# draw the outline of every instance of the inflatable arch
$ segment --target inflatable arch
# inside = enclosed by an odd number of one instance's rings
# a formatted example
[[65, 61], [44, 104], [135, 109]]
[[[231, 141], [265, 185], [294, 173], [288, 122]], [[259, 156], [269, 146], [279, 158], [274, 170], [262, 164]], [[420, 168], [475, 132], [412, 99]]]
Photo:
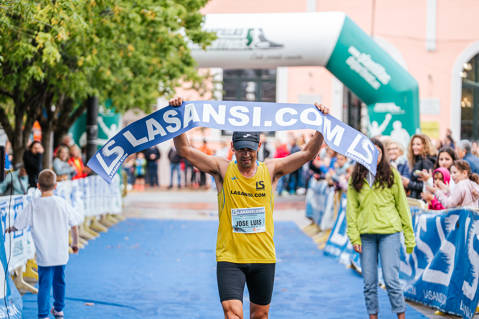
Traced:
[[362, 100], [367, 104], [370, 121], [370, 135], [389, 135], [400, 141], [408, 141], [410, 136], [419, 129], [419, 110], [418, 85], [416, 80], [370, 37], [342, 12], [316, 12], [312, 13], [235, 14], [206, 14], [205, 29], [217, 32], [218, 39], [205, 51], [197, 47], [192, 47], [193, 56], [201, 67], [240, 68], [272, 68], [290, 66], [324, 66]]

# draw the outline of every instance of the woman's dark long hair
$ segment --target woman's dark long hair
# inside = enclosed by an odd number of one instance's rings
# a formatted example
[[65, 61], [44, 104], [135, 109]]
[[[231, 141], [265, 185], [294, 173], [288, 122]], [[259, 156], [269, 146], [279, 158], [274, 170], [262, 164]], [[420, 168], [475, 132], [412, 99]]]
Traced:
[[[394, 180], [394, 175], [386, 155], [384, 147], [381, 141], [373, 137], [371, 140], [375, 146], [380, 148], [382, 152], [382, 156], [381, 160], [378, 165], [375, 178], [375, 184], [383, 188], [387, 186], [389, 188], [393, 186]], [[363, 185], [368, 174], [368, 170], [362, 164], [356, 163], [351, 177], [352, 179], [352, 184], [356, 191], [360, 191]]]

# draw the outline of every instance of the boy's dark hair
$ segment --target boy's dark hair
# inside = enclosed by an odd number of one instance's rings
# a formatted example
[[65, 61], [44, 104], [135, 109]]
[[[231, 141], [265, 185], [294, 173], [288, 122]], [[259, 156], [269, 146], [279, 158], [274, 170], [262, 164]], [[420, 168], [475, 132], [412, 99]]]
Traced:
[[56, 180], [56, 175], [54, 171], [50, 169], [44, 169], [39, 173], [38, 180], [39, 187], [41, 191], [49, 191], [55, 188]]

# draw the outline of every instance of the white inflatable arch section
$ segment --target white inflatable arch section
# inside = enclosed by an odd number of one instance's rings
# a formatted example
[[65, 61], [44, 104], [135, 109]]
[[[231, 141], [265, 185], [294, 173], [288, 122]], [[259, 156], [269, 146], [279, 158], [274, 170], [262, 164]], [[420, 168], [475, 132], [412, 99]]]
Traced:
[[419, 128], [419, 98], [417, 81], [400, 65], [404, 62], [398, 51], [394, 59], [387, 51], [391, 51], [385, 42], [379, 39], [379, 44], [356, 25], [351, 19], [341, 12], [309, 12], [304, 13], [238, 14], [210, 14], [205, 17], [204, 29], [216, 32], [218, 37], [206, 51], [192, 45], [192, 54], [199, 66], [204, 68], [243, 69], [273, 68], [293, 66], [324, 66], [339, 80], [368, 105], [370, 121], [377, 123], [385, 123], [384, 135], [390, 134], [394, 123], [400, 122], [399, 129], [407, 130], [410, 136]]

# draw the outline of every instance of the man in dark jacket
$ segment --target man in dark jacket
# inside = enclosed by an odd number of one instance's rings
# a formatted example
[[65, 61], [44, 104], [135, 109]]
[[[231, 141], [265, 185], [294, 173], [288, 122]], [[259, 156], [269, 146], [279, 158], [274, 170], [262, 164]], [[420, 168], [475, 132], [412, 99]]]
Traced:
[[182, 159], [182, 157], [177, 153], [176, 149], [173, 144], [168, 153], [168, 158], [170, 162], [170, 183], [168, 188], [170, 189], [173, 187], [173, 183], [174, 173], [176, 170], [177, 178], [177, 187], [181, 189], [181, 174], [180, 163]]
[[29, 147], [29, 149], [25, 151], [23, 157], [24, 167], [28, 175], [29, 187], [36, 187], [37, 185], [38, 176], [40, 172], [43, 168], [43, 164], [42, 164], [44, 149], [41, 143], [37, 141], [33, 141]]
[[159, 186], [158, 173], [158, 162], [161, 156], [161, 154], [159, 150], [156, 146], [152, 146], [144, 151], [144, 153], [146, 161], [146, 180], [147, 184], [151, 187], [155, 186]]

